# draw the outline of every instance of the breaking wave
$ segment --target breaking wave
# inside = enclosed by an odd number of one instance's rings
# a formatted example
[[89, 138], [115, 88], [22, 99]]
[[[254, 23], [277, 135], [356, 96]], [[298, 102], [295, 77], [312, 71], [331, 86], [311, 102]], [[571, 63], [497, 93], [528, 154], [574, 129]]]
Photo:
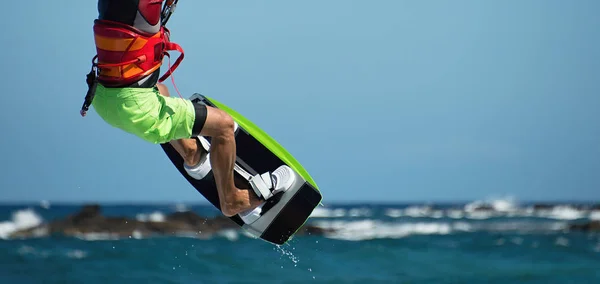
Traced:
[[0, 239], [6, 239], [13, 233], [20, 230], [24, 230], [28, 229], [33, 228], [42, 224], [43, 220], [33, 209], [23, 209], [12, 213], [12, 218], [8, 221], [0, 222]]

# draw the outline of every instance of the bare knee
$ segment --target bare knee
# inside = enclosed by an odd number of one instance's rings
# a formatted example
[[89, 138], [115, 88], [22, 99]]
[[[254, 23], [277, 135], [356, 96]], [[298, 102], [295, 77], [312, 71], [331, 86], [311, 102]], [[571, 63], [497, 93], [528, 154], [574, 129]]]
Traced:
[[177, 140], [174, 140], [170, 142], [179, 153], [184, 160], [187, 165], [192, 166], [196, 164], [200, 161], [200, 155], [199, 148], [195, 139], [181, 139]]
[[193, 164], [196, 162], [198, 154], [198, 148], [196, 144], [186, 143], [185, 147], [183, 149], [183, 155], [184, 160], [190, 162], [188, 163]]
[[218, 130], [215, 136], [218, 136], [222, 138], [226, 138], [233, 137], [233, 135], [234, 127], [235, 123], [233, 119], [230, 115], [223, 111], [219, 110], [219, 116], [217, 124], [218, 124], [217, 128]]
[[234, 135], [233, 136], [234, 131], [235, 123], [233, 119], [229, 114], [224, 111], [217, 108], [207, 106], [207, 115], [205, 123], [201, 132], [201, 135], [208, 136], [219, 139], [224, 139], [228, 140], [233, 139]]

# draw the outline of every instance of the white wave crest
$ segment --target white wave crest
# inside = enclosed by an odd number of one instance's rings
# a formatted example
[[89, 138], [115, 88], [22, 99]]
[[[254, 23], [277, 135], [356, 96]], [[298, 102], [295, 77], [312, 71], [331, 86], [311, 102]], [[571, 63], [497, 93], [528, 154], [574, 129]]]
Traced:
[[444, 210], [435, 210], [430, 206], [411, 206], [404, 209], [395, 209], [391, 208], [385, 210], [384, 214], [389, 217], [396, 218], [402, 217], [421, 218], [434, 218], [438, 219], [444, 217]]
[[504, 232], [513, 231], [523, 233], [544, 232], [565, 230], [569, 225], [564, 222], [547, 222], [523, 221], [489, 222], [466, 221], [444, 222], [387, 222], [371, 219], [357, 221], [343, 221], [339, 220], [323, 221], [314, 222], [314, 225], [326, 231], [325, 236], [332, 239], [355, 240], [365, 240], [387, 238], [401, 238], [413, 235], [443, 235], [459, 233], [484, 232]]
[[156, 211], [149, 214], [138, 214], [136, 215], [136, 219], [141, 222], [164, 222], [166, 218], [164, 214], [162, 212]]
[[554, 219], [565, 220], [573, 220], [583, 218], [585, 217], [585, 211], [578, 209], [568, 205], [562, 205], [560, 206], [556, 206], [549, 210], [540, 210], [535, 214], [539, 217], [542, 217]]
[[397, 209], [387, 209], [384, 214], [387, 216], [394, 218], [398, 218], [403, 216], [403, 210]]
[[326, 221], [316, 222], [315, 225], [326, 230], [333, 229], [334, 232], [325, 235], [330, 238], [356, 241], [383, 238], [400, 238], [416, 234], [426, 234], [424, 235], [437, 234], [445, 235], [457, 231], [466, 231], [470, 230], [470, 225], [464, 222], [455, 224], [435, 222], [436, 223], [427, 223], [423, 222], [417, 223], [385, 223], [380, 221], [370, 220], [362, 220], [360, 221]]
[[[510, 197], [491, 199], [484, 201], [478, 200], [465, 205], [464, 210], [467, 212], [474, 212], [479, 210], [486, 211], [492, 210], [498, 212], [502, 212], [506, 213], [515, 211], [518, 207], [515, 198], [508, 196]], [[490, 209], [488, 210], [481, 210], [483, 209]]]
[[595, 210], [591, 212], [589, 218], [592, 220], [600, 221], [600, 210]]
[[332, 209], [317, 207], [312, 213], [310, 217], [315, 218], [327, 218], [338, 217], [342, 217], [346, 216], [346, 210], [344, 209]]
[[112, 233], [107, 233], [101, 232], [103, 233], [97, 232], [92, 232], [90, 233], [76, 233], [74, 236], [79, 239], [87, 241], [101, 241], [114, 240], [118, 240], [122, 239], [118, 234]]
[[373, 214], [372, 213], [369, 209], [365, 208], [353, 208], [348, 211], [348, 215], [351, 217], [369, 217]]
[[43, 220], [34, 210], [30, 209], [24, 209], [13, 212], [12, 217], [10, 221], [5, 221], [0, 223], [0, 238], [5, 239], [9, 238], [11, 234], [17, 231], [29, 229], [41, 225]]

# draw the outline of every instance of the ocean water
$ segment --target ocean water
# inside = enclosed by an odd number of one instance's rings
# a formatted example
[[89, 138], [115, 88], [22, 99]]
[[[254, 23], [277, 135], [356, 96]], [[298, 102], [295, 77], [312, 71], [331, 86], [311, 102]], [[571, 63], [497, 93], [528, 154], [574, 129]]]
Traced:
[[[310, 235], [297, 236], [284, 246], [275, 246], [249, 236], [240, 231], [224, 231], [206, 238], [184, 237], [159, 237], [141, 238], [134, 236], [118, 239], [92, 234], [78, 237], [42, 236], [25, 239], [8, 239], [11, 232], [76, 213], [81, 205], [29, 204], [0, 206], [0, 283], [308, 283], [600, 283], [600, 233], [567, 231], [568, 224], [600, 218], [600, 211], [576, 209], [568, 204], [535, 211], [531, 205], [500, 200], [487, 203], [495, 210], [479, 211], [473, 209], [481, 202], [453, 205], [391, 204], [341, 204], [317, 208], [308, 224], [332, 229], [336, 232], [322, 236]], [[171, 204], [156, 205], [102, 205], [102, 213], [108, 216], [126, 216], [140, 220], [162, 221], [165, 215], [177, 211], [192, 210], [202, 216], [213, 216], [219, 213], [210, 206]]]

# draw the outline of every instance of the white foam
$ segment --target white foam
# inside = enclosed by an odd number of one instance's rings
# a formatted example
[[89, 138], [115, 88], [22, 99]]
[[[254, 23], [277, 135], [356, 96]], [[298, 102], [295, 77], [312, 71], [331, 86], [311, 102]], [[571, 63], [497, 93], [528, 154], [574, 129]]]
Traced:
[[228, 230], [223, 230], [218, 232], [218, 236], [219, 235], [226, 238], [227, 240], [231, 241], [235, 241], [239, 239], [239, 236], [238, 231], [231, 229], [226, 229]]
[[444, 217], [444, 211], [440, 210], [434, 210], [429, 206], [411, 206], [404, 209], [386, 209], [384, 214], [390, 217], [395, 218], [403, 217], [420, 218], [434, 218], [439, 219]]
[[572, 206], [566, 205], [554, 206], [551, 210], [540, 210], [535, 214], [539, 217], [542, 217], [554, 219], [565, 220], [573, 220], [577, 219], [584, 218], [585, 212], [572, 207]]
[[497, 199], [493, 200], [490, 202], [495, 211], [502, 212], [511, 212], [517, 209], [517, 205], [515, 199], [512, 197], [507, 197], [505, 198]]
[[91, 233], [79, 233], [75, 234], [75, 237], [83, 240], [90, 241], [97, 241], [114, 240], [118, 240], [120, 239], [118, 235], [117, 234], [105, 233], [100, 233], [95, 232]]
[[474, 230], [473, 226], [468, 223], [464, 222], [457, 222], [453, 224], [454, 228], [452, 228], [456, 231], [469, 232], [475, 231]]
[[329, 218], [342, 217], [346, 216], [346, 210], [344, 209], [332, 209], [317, 207], [312, 213], [310, 217], [313, 218]]
[[444, 217], [444, 212], [441, 210], [434, 210], [436, 211], [432, 211], [430, 215], [431, 218], [439, 219]]
[[590, 213], [589, 217], [591, 220], [595, 220], [600, 221], [600, 210], [595, 210]]
[[34, 210], [30, 209], [24, 209], [13, 212], [12, 216], [11, 221], [0, 222], [0, 239], [9, 239], [10, 235], [17, 231], [29, 229], [41, 225], [43, 220]]
[[465, 215], [463, 211], [459, 210], [451, 209], [453, 210], [448, 210], [447, 214], [448, 216], [449, 217], [455, 219], [462, 219], [464, 216]]
[[372, 214], [370, 210], [366, 208], [354, 208], [349, 210], [348, 215], [351, 217], [370, 217]]
[[403, 211], [399, 209], [386, 209], [384, 214], [387, 216], [394, 218], [402, 217], [403, 215]]
[[360, 221], [324, 221], [316, 222], [315, 225], [324, 229], [333, 229], [334, 232], [325, 235], [330, 238], [356, 241], [383, 238], [400, 238], [416, 234], [421, 234], [425, 235], [438, 234], [442, 235], [449, 234], [456, 230], [461, 231], [470, 230], [469, 224], [463, 223], [457, 225], [448, 223], [433, 222], [405, 223], [386, 223], [374, 220], [362, 220]]
[[142, 234], [139, 230], [134, 230], [132, 233], [132, 237], [135, 239], [142, 239], [143, 235]]
[[420, 217], [429, 217], [431, 213], [431, 208], [428, 206], [412, 206], [410, 207], [409, 207], [404, 210], [404, 214], [409, 217], [417, 218]]
[[469, 212], [466, 214], [466, 218], [470, 219], [474, 219], [479, 220], [487, 219], [491, 218], [495, 216], [494, 212], [488, 211], [472, 211], [474, 212]]
[[77, 250], [72, 250], [68, 252], [67, 253], [67, 257], [75, 259], [82, 259], [86, 257], [87, 256], [87, 252], [80, 250], [79, 250], [75, 249]]
[[164, 222], [166, 218], [164, 214], [162, 212], [156, 211], [149, 214], [138, 214], [136, 215], [136, 219], [141, 222]]
[[568, 228], [568, 223], [562, 222], [541, 223], [529, 221], [486, 222], [467, 221], [445, 222], [386, 222], [370, 219], [358, 221], [345, 221], [339, 220], [317, 221], [312, 224], [332, 233], [325, 233], [326, 237], [337, 239], [352, 240], [364, 240], [382, 238], [400, 238], [412, 235], [441, 235], [465, 232], [465, 233], [481, 231], [488, 232], [506, 232], [513, 231], [523, 233], [529, 233], [537, 231], [547, 232], [550, 231], [560, 231]]

